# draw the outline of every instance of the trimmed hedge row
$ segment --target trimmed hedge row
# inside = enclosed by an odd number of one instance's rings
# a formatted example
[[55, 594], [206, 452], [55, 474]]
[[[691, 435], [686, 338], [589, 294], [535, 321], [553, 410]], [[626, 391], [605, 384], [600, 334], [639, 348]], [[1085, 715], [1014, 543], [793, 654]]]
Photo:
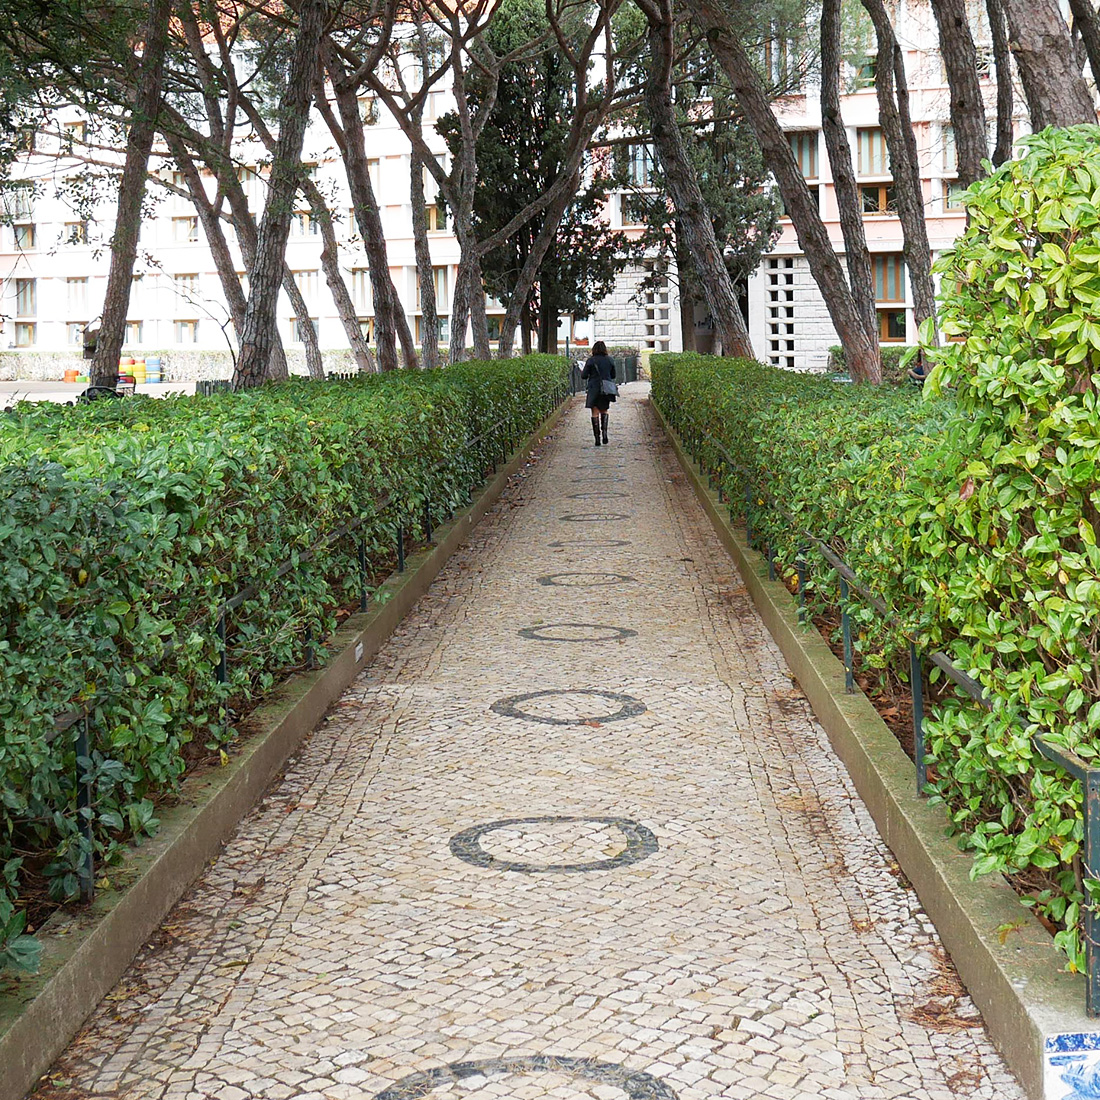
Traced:
[[[359, 537], [372, 575], [390, 568], [399, 524], [414, 537], [424, 529], [429, 505], [434, 523], [465, 504], [493, 461], [541, 422], [567, 390], [568, 363], [554, 356], [534, 356], [501, 362], [460, 364], [437, 372], [404, 372], [344, 382], [294, 382], [235, 395], [99, 402], [84, 407], [26, 406], [0, 422], [0, 855], [0, 962], [30, 965], [34, 956], [15, 903], [21, 877], [43, 871], [55, 900], [73, 897], [85, 848], [75, 814], [75, 747], [71, 731], [55, 737], [55, 716], [87, 710], [94, 733], [90, 756], [79, 763], [94, 785], [93, 824], [97, 864], [116, 860], [123, 846], [155, 831], [154, 798], [176, 789], [190, 761], [224, 750], [235, 736], [231, 718], [304, 658], [307, 637], [328, 638], [340, 609], [359, 598]], [[227, 683], [218, 683], [217, 609], [245, 588], [251, 593], [226, 620]], [[362, 527], [307, 556], [320, 540], [362, 517]]]
[[[1100, 586], [1097, 555], [1088, 520], [1097, 479], [1091, 465], [1099, 424], [1092, 411], [1092, 394], [1059, 393], [1062, 416], [993, 418], [977, 416], [973, 392], [963, 384], [952, 401], [903, 389], [854, 387], [743, 361], [668, 354], [652, 359], [653, 399], [707, 467], [717, 471], [732, 505], [774, 550], [779, 569], [791, 575], [807, 530], [827, 542], [896, 613], [897, 624], [884, 623], [857, 602], [853, 606], [863, 660], [906, 680], [905, 648], [912, 637], [922, 650], [940, 649], [982, 683], [994, 705], [991, 713], [949, 689], [926, 720], [930, 773], [929, 794], [945, 804], [961, 846], [974, 853], [974, 874], [1001, 871], [1056, 929], [1056, 941], [1076, 970], [1084, 966], [1080, 908], [1095, 889], [1082, 873], [1081, 789], [1063, 770], [1040, 757], [1022, 726], [1089, 759], [1095, 757], [1100, 719], [1096, 673], [1100, 665]], [[811, 552], [819, 603], [836, 606], [836, 576]]]

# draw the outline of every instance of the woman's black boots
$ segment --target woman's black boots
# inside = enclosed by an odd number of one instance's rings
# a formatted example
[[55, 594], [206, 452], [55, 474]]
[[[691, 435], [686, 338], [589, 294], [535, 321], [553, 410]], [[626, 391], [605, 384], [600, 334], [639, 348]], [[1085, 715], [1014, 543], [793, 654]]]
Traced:
[[601, 441], [600, 422], [594, 416], [592, 419], [592, 424], [595, 442], [595, 446], [601, 446]]
[[608, 430], [609, 414], [605, 412], [600, 414], [600, 423], [602, 431], [602, 441], [605, 446], [608, 442]]

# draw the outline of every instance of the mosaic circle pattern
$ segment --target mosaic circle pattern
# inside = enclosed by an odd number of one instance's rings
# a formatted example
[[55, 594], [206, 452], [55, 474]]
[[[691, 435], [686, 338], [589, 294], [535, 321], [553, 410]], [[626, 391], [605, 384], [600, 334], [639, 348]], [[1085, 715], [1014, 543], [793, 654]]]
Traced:
[[606, 548], [632, 545], [632, 540], [622, 539], [595, 539], [580, 538], [576, 539], [555, 540], [547, 544], [550, 548], [563, 548], [569, 546], [602, 547]]
[[631, 518], [630, 514], [620, 513], [579, 513], [575, 514], [569, 514], [559, 517], [560, 520], [567, 522], [616, 522], [625, 520]]
[[603, 498], [623, 498], [629, 495], [625, 492], [613, 490], [598, 489], [594, 490], [575, 493], [567, 495], [566, 499]]
[[[618, 641], [637, 636], [637, 631], [627, 628], [601, 624], [568, 623], [546, 624], [522, 629], [518, 631], [519, 636], [531, 640], [549, 642], [595, 642]], [[562, 637], [562, 631], [572, 632]]]
[[631, 582], [635, 579], [628, 575], [606, 572], [565, 572], [537, 577], [537, 583], [546, 586], [573, 587], [592, 587], [601, 585]]
[[552, 1073], [622, 1090], [629, 1100], [678, 1100], [676, 1092], [659, 1079], [641, 1071], [631, 1071], [622, 1066], [594, 1059], [551, 1055], [533, 1055], [510, 1058], [500, 1058], [454, 1063], [409, 1075], [388, 1088], [376, 1094], [373, 1100], [422, 1100], [433, 1090], [462, 1083], [466, 1093], [476, 1079], [506, 1074]]
[[[578, 873], [609, 870], [640, 861], [658, 851], [658, 842], [651, 830], [631, 819], [612, 817], [586, 817], [543, 816], [500, 820], [472, 827], [455, 835], [449, 845], [452, 855], [480, 868], [529, 874], [544, 873]], [[529, 851], [562, 849], [563, 837], [555, 836], [552, 826], [576, 826], [565, 832], [574, 834], [563, 839], [566, 844], [572, 839], [577, 846], [596, 853], [607, 849], [609, 833], [620, 833], [611, 842], [615, 847], [624, 846], [613, 855], [579, 862], [543, 863], [497, 855], [485, 850], [482, 843], [493, 833], [504, 832], [513, 834], [512, 838], [499, 838], [498, 843], [509, 840]], [[524, 830], [524, 826], [551, 826], [546, 830]]]
[[[565, 726], [584, 726], [594, 723], [602, 725], [609, 722], [622, 720], [645, 713], [648, 708], [640, 700], [629, 695], [597, 689], [550, 689], [507, 697], [492, 704], [490, 709], [498, 714], [546, 724]], [[552, 711], [556, 702], [571, 696], [585, 696], [620, 704], [619, 709], [609, 714], [586, 714], [579, 717], [575, 715], [576, 705], [557, 709], [573, 710], [574, 714], [568, 718], [551, 713], [536, 713], [522, 708], [526, 705], [539, 702], [549, 703]]]

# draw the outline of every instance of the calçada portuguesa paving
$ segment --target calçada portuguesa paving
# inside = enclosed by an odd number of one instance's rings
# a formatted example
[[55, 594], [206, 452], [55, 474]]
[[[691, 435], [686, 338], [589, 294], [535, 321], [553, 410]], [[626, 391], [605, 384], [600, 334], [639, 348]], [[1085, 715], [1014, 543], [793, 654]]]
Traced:
[[264, 1100], [734, 1100], [1022, 1099], [921, 911], [760, 621], [636, 385], [613, 406], [610, 447], [594, 449], [586, 411], [575, 405], [377, 658], [356, 681], [56, 1065], [36, 1096]]

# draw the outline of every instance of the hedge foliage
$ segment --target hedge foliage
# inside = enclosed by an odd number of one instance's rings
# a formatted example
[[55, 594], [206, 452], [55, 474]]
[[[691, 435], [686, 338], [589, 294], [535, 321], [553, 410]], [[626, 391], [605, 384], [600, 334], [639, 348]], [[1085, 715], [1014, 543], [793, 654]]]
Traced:
[[[436, 372], [405, 372], [344, 382], [301, 382], [206, 398], [128, 399], [73, 408], [30, 404], [0, 421], [0, 847], [0, 960], [29, 967], [34, 953], [15, 902], [22, 874], [43, 869], [56, 899], [73, 897], [84, 846], [75, 812], [75, 749], [72, 731], [54, 737], [56, 715], [86, 710], [93, 730], [92, 752], [79, 763], [94, 784], [93, 824], [97, 864], [116, 861], [123, 846], [156, 830], [155, 799], [177, 788], [190, 760], [224, 750], [235, 736], [231, 717], [304, 659], [307, 629], [316, 640], [331, 634], [338, 610], [359, 596], [358, 536], [362, 537], [371, 574], [389, 570], [399, 524], [414, 536], [423, 530], [428, 505], [436, 524], [465, 503], [495, 461], [548, 414], [567, 386], [568, 364], [553, 356], [531, 356], [502, 362], [461, 364]], [[227, 618], [227, 684], [216, 682], [218, 608], [244, 588], [252, 594]], [[320, 539], [363, 517], [363, 527], [303, 559]]]
[[[983, 684], [994, 705], [991, 712], [949, 691], [927, 718], [931, 795], [946, 806], [959, 843], [974, 854], [974, 874], [998, 871], [1013, 876], [1025, 899], [1057, 927], [1056, 941], [1075, 970], [1083, 967], [1081, 909], [1089, 883], [1081, 881], [1081, 786], [1037, 753], [1028, 733], [1039, 733], [1091, 760], [1096, 754], [1100, 709], [1095, 670], [1100, 667], [1100, 595], [1093, 521], [1097, 427], [1092, 385], [1083, 393], [1055, 383], [1049, 367], [1013, 367], [1019, 382], [980, 367], [955, 374], [959, 396], [949, 400], [904, 389], [856, 387], [742, 361], [667, 355], [653, 358], [653, 399], [690, 448], [720, 478], [735, 512], [746, 515], [789, 574], [810, 531], [828, 543], [897, 615], [892, 625], [853, 603], [864, 660], [905, 677], [909, 637], [925, 652], [939, 648]], [[812, 552], [806, 555], [816, 579], [816, 598], [836, 606], [836, 576]]]

